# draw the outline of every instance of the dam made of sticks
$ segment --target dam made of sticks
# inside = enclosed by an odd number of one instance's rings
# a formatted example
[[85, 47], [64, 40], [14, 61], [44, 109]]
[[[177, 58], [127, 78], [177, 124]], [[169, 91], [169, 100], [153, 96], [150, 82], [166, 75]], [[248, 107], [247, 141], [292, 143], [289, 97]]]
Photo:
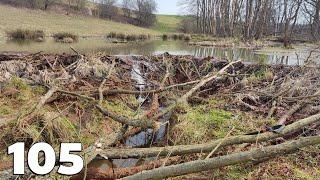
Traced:
[[[285, 166], [291, 166], [297, 169], [305, 168], [303, 173], [315, 177], [319, 177], [320, 109], [320, 71], [317, 52], [310, 52], [301, 66], [292, 66], [281, 64], [261, 64], [239, 60], [217, 59], [213, 57], [198, 57], [187, 55], [172, 55], [168, 53], [146, 56], [123, 55], [81, 54], [76, 51], [72, 54], [22, 53], [0, 53], [0, 126], [1, 130], [0, 157], [0, 176], [6, 179], [35, 177], [29, 170], [25, 176], [11, 175], [12, 160], [6, 158], [6, 146], [15, 142], [24, 141], [27, 149], [37, 142], [47, 142], [57, 149], [62, 142], [81, 142], [84, 150], [78, 154], [84, 158], [85, 166], [82, 172], [69, 178], [72, 179], [157, 179], [181, 176], [188, 178], [226, 178], [251, 176], [257, 178], [266, 173], [276, 173], [280, 177], [292, 178], [297, 176], [298, 172], [287, 170]], [[54, 172], [42, 178], [63, 178]], [[274, 158], [275, 166], [266, 160]]]

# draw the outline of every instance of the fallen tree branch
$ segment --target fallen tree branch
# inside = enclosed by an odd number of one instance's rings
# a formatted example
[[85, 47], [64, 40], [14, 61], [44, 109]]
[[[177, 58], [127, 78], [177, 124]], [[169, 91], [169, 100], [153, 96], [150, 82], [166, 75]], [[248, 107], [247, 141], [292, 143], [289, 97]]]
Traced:
[[127, 180], [133, 180], [137, 179], [141, 180], [146, 179], [160, 179], [179, 176], [187, 174], [195, 173], [215, 169], [221, 167], [238, 164], [246, 162], [250, 162], [268, 158], [273, 158], [279, 156], [288, 154], [293, 153], [301, 148], [313, 145], [320, 144], [320, 136], [315, 136], [313, 137], [309, 137], [287, 142], [282, 144], [271, 146], [265, 147], [258, 149], [221, 156], [210, 159], [193, 161], [176, 165], [168, 166], [142, 172], [122, 179]]
[[105, 149], [104, 148], [103, 152], [98, 152], [102, 155], [111, 159], [136, 158], [149, 157], [163, 156], [167, 156], [170, 152], [172, 156], [190, 154], [211, 152], [216, 146], [220, 145], [219, 148], [234, 145], [246, 143], [251, 143], [262, 142], [277, 138], [282, 137], [286, 135], [297, 131], [311, 124], [320, 122], [320, 113], [298, 121], [285, 127], [282, 131], [278, 133], [270, 132], [266, 132], [261, 134], [253, 135], [242, 135], [229, 137], [225, 139], [219, 139], [208, 143], [191, 145], [183, 145], [163, 147], [141, 148], [125, 148], [117, 149], [119, 148]]
[[114, 120], [120, 123], [129, 125], [130, 126], [135, 127], [139, 127], [147, 129], [148, 128], [158, 130], [160, 127], [160, 123], [158, 122], [152, 121], [145, 119], [146, 120], [134, 119], [130, 119], [123, 116], [119, 116], [115, 114], [108, 111], [99, 105], [96, 104], [95, 107], [105, 116], [109, 117]]
[[194, 84], [199, 82], [201, 80], [194, 80], [196, 81], [185, 82], [187, 83], [176, 84], [169, 86], [157, 89], [151, 90], [140, 91], [136, 91], [121, 89], [114, 89], [112, 90], [104, 89], [103, 95], [107, 95], [122, 94], [143, 94], [141, 95], [149, 94], [158, 93], [162, 92], [167, 91], [174, 88], [186, 86]]
[[[145, 170], [150, 170], [156, 168], [161, 167], [166, 160], [166, 164], [170, 165], [179, 163], [181, 158], [177, 157], [173, 157], [175, 158], [170, 158], [167, 162], [166, 159], [156, 160], [139, 166], [124, 168], [109, 168], [105, 170], [97, 168], [88, 168], [87, 173], [86, 175], [87, 179], [117, 179], [136, 174]], [[84, 176], [83, 172], [70, 178], [70, 180], [76, 180], [80, 179], [82, 180]]]
[[302, 107], [306, 105], [306, 103], [302, 101], [299, 102], [295, 105], [292, 107], [291, 108], [291, 109], [280, 118], [278, 122], [279, 125], [284, 125], [286, 123], [287, 119], [291, 117], [294, 113], [301, 109]]
[[105, 116], [109, 117], [114, 120], [122, 124], [125, 124], [134, 127], [138, 127], [145, 128], [145, 129], [149, 128], [157, 130], [160, 128], [160, 124], [161, 123], [152, 121], [145, 119], [146, 120], [134, 119], [130, 119], [126, 117], [117, 115], [111, 112], [99, 105], [95, 99], [91, 97], [75, 93], [62, 90], [58, 90], [58, 92], [68, 95], [74, 96], [82, 99], [91, 101], [98, 110]]
[[[300, 101], [295, 105], [285, 114], [279, 119], [278, 124], [280, 125], [284, 125], [289, 117], [291, 117], [294, 113], [298, 111], [302, 108], [308, 104], [308, 102], [306, 101]], [[317, 92], [312, 95], [315, 96], [316, 96], [320, 94], [320, 90], [317, 91]], [[311, 101], [315, 98], [311, 98], [310, 101]]]

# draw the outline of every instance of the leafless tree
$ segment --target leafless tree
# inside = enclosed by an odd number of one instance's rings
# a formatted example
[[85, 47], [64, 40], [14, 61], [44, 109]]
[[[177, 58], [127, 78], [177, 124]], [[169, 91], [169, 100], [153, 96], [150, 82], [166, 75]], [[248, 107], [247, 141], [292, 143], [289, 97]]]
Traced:
[[156, 0], [135, 0], [134, 2], [134, 6], [135, 16], [137, 20], [139, 26], [150, 26], [154, 24], [156, 20], [156, 17], [154, 13], [157, 9], [157, 5], [155, 1]]
[[124, 14], [125, 17], [130, 18], [131, 18], [132, 14], [132, 12], [131, 8], [132, 8], [134, 4], [133, 0], [123, 0], [122, 3], [122, 10]]
[[100, 17], [102, 18], [106, 18], [111, 19], [116, 16], [118, 16], [118, 8], [114, 5], [116, 5], [116, 0], [102, 0], [100, 4], [99, 3], [99, 7]]
[[232, 36], [230, 37], [237, 36], [249, 40], [254, 38], [259, 39], [266, 36], [271, 35], [281, 36], [285, 46], [289, 46], [293, 35], [298, 32], [297, 29], [300, 28], [300, 33], [305, 26], [302, 22], [306, 19], [309, 21], [310, 31], [314, 37], [319, 37], [320, 21], [320, 0], [182, 0], [181, 4], [185, 7], [187, 7], [188, 14], [193, 16], [197, 29], [196, 31], [199, 33], [225, 37]]

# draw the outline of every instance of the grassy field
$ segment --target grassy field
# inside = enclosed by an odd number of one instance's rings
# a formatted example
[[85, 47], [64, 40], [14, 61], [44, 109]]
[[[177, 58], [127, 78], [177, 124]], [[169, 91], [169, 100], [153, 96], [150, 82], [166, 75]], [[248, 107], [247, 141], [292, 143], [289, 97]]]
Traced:
[[178, 31], [178, 28], [180, 23], [183, 18], [182, 16], [170, 15], [157, 15], [157, 23], [151, 28], [162, 33], [174, 33]]
[[136, 26], [98, 19], [97, 18], [69, 16], [50, 12], [45, 12], [40, 10], [20, 9], [4, 5], [0, 5], [0, 38], [5, 36], [5, 31], [14, 30], [18, 28], [31, 29], [36, 29], [43, 30], [47, 35], [51, 35], [58, 32], [70, 32], [76, 34], [80, 36], [103, 36], [110, 32], [116, 31], [130, 34], [143, 34], [160, 35], [161, 33], [155, 29], [151, 29], [141, 28]]

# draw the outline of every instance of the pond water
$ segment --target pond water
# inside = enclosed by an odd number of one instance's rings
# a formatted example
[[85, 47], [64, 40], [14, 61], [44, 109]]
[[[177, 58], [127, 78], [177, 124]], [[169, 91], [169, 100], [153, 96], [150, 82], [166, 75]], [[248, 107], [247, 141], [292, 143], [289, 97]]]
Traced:
[[241, 59], [247, 62], [255, 62], [271, 64], [302, 65], [304, 59], [308, 56], [308, 52], [311, 47], [305, 45], [301, 45], [292, 50], [287, 51], [271, 49], [266, 51], [252, 50], [244, 48], [239, 48], [235, 47], [231, 48], [209, 47], [191, 46], [183, 41], [169, 41], [155, 40], [142, 42], [120, 43], [117, 44], [109, 42], [101, 38], [81, 38], [78, 43], [66, 44], [54, 42], [51, 38], [45, 41], [47, 42], [19, 42], [0, 40], [0, 52], [5, 52], [9, 51], [18, 52], [38, 52], [42, 51], [48, 53], [73, 53], [70, 48], [71, 46], [81, 53], [103, 52], [110, 55], [152, 55], [161, 54], [167, 52], [174, 55], [193, 55], [199, 57], [203, 57], [212, 56], [218, 58], [227, 58], [232, 60]]

